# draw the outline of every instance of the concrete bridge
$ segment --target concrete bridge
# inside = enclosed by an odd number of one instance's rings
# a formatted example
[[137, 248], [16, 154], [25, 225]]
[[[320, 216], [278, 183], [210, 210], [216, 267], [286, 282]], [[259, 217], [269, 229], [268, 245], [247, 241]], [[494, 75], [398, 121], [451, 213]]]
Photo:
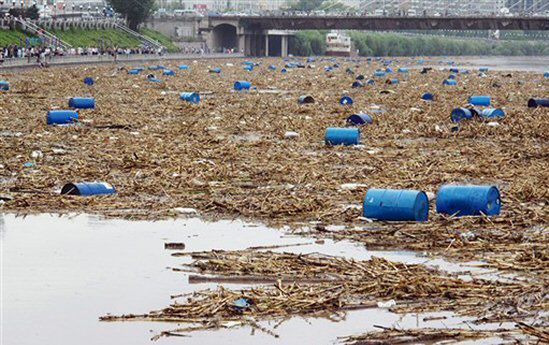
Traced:
[[223, 48], [234, 48], [251, 56], [286, 56], [288, 52], [288, 39], [298, 30], [316, 29], [321, 30], [420, 30], [549, 30], [549, 17], [415, 17], [411, 16], [399, 17], [343, 16], [210, 16], [201, 18], [175, 18], [155, 20], [147, 25], [175, 38], [173, 33], [184, 32], [201, 37], [206, 41], [211, 49], [218, 51]]

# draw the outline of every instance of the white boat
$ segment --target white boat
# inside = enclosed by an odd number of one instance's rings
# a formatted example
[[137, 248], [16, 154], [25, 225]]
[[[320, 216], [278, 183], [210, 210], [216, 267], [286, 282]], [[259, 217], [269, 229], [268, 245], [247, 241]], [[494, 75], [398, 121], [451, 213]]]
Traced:
[[331, 56], [340, 56], [351, 57], [351, 38], [343, 33], [333, 31], [328, 33], [326, 39], [326, 43], [327, 47], [326, 51], [326, 55]]

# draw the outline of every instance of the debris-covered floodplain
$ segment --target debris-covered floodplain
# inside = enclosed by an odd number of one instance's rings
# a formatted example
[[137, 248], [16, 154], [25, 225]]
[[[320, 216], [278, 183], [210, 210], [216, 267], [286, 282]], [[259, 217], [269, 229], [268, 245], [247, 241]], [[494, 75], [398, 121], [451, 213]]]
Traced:
[[[221, 218], [243, 217], [292, 228], [318, 236], [364, 243], [369, 249], [394, 248], [415, 250], [461, 260], [479, 260], [485, 266], [515, 274], [521, 279], [510, 288], [492, 286], [477, 296], [477, 301], [494, 288], [513, 305], [504, 320], [521, 317], [520, 303], [547, 311], [547, 287], [549, 283], [548, 199], [549, 193], [549, 108], [527, 108], [528, 99], [549, 96], [549, 80], [538, 72], [461, 71], [455, 75], [456, 85], [442, 85], [451, 75], [446, 61], [430, 60], [419, 66], [417, 60], [404, 58], [391, 63], [392, 73], [374, 78], [374, 70], [387, 68], [380, 60], [318, 60], [287, 67], [281, 59], [258, 59], [252, 71], [246, 71], [242, 59], [193, 61], [186, 70], [178, 70], [176, 62], [163, 64], [176, 73], [167, 77], [159, 70], [146, 70], [131, 76], [127, 70], [137, 66], [114, 66], [59, 68], [2, 73], [2, 78], [10, 81], [11, 90], [0, 93], [0, 148], [0, 182], [3, 210], [24, 213], [53, 212], [85, 212], [117, 217], [156, 219], [181, 216], [195, 209], [204, 217]], [[362, 217], [362, 203], [368, 188], [416, 189], [430, 193], [429, 222], [376, 222]], [[498, 185], [503, 200], [500, 216], [457, 217], [436, 214], [434, 197], [441, 186], [448, 183]], [[346, 127], [349, 115], [367, 112], [374, 121], [360, 127], [360, 146], [327, 146], [323, 138], [328, 127]], [[491, 106], [505, 111], [505, 117], [473, 119], [452, 123], [451, 110], [465, 106], [472, 95], [491, 95]], [[67, 109], [69, 97], [90, 96], [96, 99], [96, 108], [79, 111], [79, 124], [67, 126], [46, 125], [46, 113], [51, 109]], [[59, 191], [66, 183], [83, 181], [103, 181], [113, 185], [117, 194], [94, 197], [62, 196]], [[187, 316], [198, 317], [196, 305], [207, 300], [212, 313], [223, 319], [229, 312], [209, 299], [243, 294], [223, 291], [193, 298], [188, 307], [195, 311]], [[332, 311], [342, 307], [342, 300], [329, 300], [317, 290], [291, 287], [292, 291], [313, 295]], [[290, 292], [280, 285], [260, 293], [262, 303], [273, 303], [269, 296]], [[180, 92], [200, 92], [199, 104], [180, 99]], [[271, 316], [300, 313], [298, 305], [272, 311]], [[233, 84], [240, 80], [251, 82], [250, 91], [234, 91]], [[405, 297], [429, 296], [429, 290], [418, 289]], [[300, 104], [298, 100], [301, 95], [312, 95], [314, 103]], [[340, 105], [341, 97], [351, 96], [353, 104]], [[426, 91], [435, 95], [432, 102], [420, 98]], [[92, 86], [83, 84], [84, 77], [95, 78]], [[161, 82], [152, 82], [145, 77], [152, 73]], [[351, 297], [348, 283], [341, 294]], [[413, 275], [415, 269], [394, 269]], [[408, 67], [407, 73], [397, 73], [398, 67]], [[364, 86], [352, 88], [358, 77]], [[392, 297], [386, 290], [374, 296]], [[344, 225], [344, 229], [333, 230], [329, 225]], [[425, 73], [419, 73], [426, 66], [434, 67]], [[220, 68], [222, 73], [210, 73], [213, 68]], [[439, 288], [442, 297], [453, 299]], [[321, 281], [320, 290], [331, 283]], [[498, 317], [506, 314], [496, 307]]]

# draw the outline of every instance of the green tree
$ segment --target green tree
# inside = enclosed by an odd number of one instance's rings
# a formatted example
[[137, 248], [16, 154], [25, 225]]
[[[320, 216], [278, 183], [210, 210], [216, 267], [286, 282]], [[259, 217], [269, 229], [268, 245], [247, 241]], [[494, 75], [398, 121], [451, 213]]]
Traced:
[[290, 5], [289, 9], [293, 10], [304, 11], [310, 11], [318, 9], [323, 4], [325, 0], [298, 0], [294, 2]]
[[107, 0], [109, 4], [114, 10], [122, 15], [126, 18], [128, 25], [132, 30], [137, 30], [139, 25], [145, 21], [152, 13], [154, 9], [155, 0]]

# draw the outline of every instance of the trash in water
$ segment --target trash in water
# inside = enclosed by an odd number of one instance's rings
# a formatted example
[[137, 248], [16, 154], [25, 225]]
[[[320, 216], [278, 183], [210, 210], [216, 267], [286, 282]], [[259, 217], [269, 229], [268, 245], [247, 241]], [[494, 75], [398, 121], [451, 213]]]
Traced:
[[315, 99], [312, 96], [308, 95], [303, 95], [299, 97], [298, 102], [298, 103], [303, 104], [310, 104], [315, 103]]
[[527, 104], [529, 108], [544, 107], [549, 107], [549, 98], [532, 98], [528, 100], [528, 104]]
[[284, 137], [287, 139], [294, 139], [299, 137], [299, 133], [292, 131], [287, 131], [286, 133], [285, 131]]
[[78, 114], [76, 111], [68, 110], [52, 110], [47, 113], [47, 124], [49, 125], [62, 124], [69, 124], [74, 123], [78, 121]]
[[185, 244], [183, 243], [165, 243], [164, 245], [164, 249], [169, 250], [184, 250], [185, 248]]
[[88, 97], [74, 97], [69, 99], [69, 104], [68, 104], [70, 108], [79, 109], [94, 109], [96, 104], [95, 99], [96, 98]]
[[347, 146], [352, 145], [356, 145], [360, 144], [360, 132], [358, 128], [327, 128], [325, 135], [325, 141], [326, 145], [345, 145]]
[[251, 86], [251, 83], [247, 81], [245, 81], [241, 80], [243, 81], [236, 81], [234, 84], [234, 90], [239, 91], [245, 90], [249, 90]]
[[371, 116], [367, 114], [363, 113], [357, 113], [359, 114], [354, 114], [347, 118], [347, 123], [353, 125], [357, 125], [372, 124], [373, 120]]
[[491, 100], [490, 96], [470, 96], [468, 99], [468, 103], [475, 106], [490, 106], [491, 102]]
[[340, 100], [340, 104], [343, 105], [352, 105], [353, 103], [353, 99], [349, 96], [343, 96]]
[[190, 103], [198, 104], [200, 101], [200, 94], [197, 92], [182, 92], [180, 95], [180, 99], [186, 101]]
[[434, 99], [434, 95], [431, 93], [427, 93], [429, 92], [425, 93], [421, 96], [422, 101], [423, 100], [428, 101], [433, 101]]
[[436, 202], [437, 213], [459, 216], [478, 216], [483, 214], [488, 216], [499, 215], [501, 207], [500, 193], [497, 186], [489, 185], [483, 185], [479, 186], [471, 185], [443, 185], [437, 193]]
[[371, 219], [375, 219], [383, 221], [411, 221], [424, 222], [428, 220], [429, 206], [429, 200], [425, 192], [413, 190], [377, 189], [369, 189], [364, 199], [363, 210], [363, 217]]
[[116, 193], [115, 188], [109, 184], [104, 182], [82, 182], [80, 183], [69, 183], [63, 186], [61, 191], [61, 195], [73, 195], [84, 196], [103, 195], [107, 195]]
[[504, 111], [502, 109], [496, 108], [491, 108], [487, 109], [484, 109], [479, 115], [485, 118], [489, 118], [504, 117], [505, 115]]
[[379, 308], [388, 309], [397, 305], [396, 301], [394, 300], [390, 300], [386, 302], [379, 301], [381, 302], [377, 302], [377, 307]]

